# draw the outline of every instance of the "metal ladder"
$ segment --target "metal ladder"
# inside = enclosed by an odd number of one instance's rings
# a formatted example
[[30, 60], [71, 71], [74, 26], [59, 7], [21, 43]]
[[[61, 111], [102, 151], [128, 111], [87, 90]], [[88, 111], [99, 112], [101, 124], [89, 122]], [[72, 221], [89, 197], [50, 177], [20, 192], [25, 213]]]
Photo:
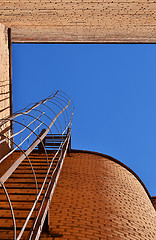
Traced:
[[4, 144], [4, 142], [9, 146], [10, 150], [7, 154], [4, 155], [0, 161], [0, 239], [15, 239], [13, 240], [26, 239], [32, 240], [35, 239], [39, 239], [45, 220], [47, 216], [50, 202], [67, 152], [70, 152], [71, 144], [71, 130], [73, 111], [73, 107], [70, 98], [66, 96], [63, 92], [57, 91], [49, 97], [36, 103], [30, 107], [27, 107], [21, 111], [1, 121], [0, 128], [2, 129], [9, 124], [13, 124], [13, 131], [8, 135], [0, 133], [1, 139], [0, 144]]

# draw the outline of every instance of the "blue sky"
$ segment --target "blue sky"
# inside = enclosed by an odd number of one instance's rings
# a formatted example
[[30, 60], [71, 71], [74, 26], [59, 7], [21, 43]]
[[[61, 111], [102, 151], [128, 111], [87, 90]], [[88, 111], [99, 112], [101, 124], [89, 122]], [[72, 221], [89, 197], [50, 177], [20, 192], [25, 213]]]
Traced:
[[72, 130], [72, 148], [77, 149], [91, 150], [107, 154], [116, 158], [127, 165], [138, 174], [148, 189], [151, 195], [156, 195], [156, 176], [155, 172], [156, 166], [156, 75], [156, 44], [59, 44], [12, 44], [12, 50], [13, 72], [13, 103], [14, 111], [21, 109], [30, 103], [35, 102], [46, 97], [56, 90], [61, 90], [67, 93], [73, 100], [75, 109], [74, 114]]

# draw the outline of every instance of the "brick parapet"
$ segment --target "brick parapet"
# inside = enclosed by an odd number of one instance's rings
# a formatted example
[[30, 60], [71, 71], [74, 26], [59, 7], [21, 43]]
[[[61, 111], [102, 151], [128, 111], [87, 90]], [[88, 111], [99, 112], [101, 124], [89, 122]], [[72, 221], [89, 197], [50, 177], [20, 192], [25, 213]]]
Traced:
[[145, 1], [135, 0], [122, 1], [112, 0], [56, 0], [53, 1], [49, 0], [8, 0], [2, 1], [0, 7], [0, 22], [12, 28], [13, 38], [12, 38], [14, 42], [89, 42], [103, 42], [107, 43], [118, 42], [118, 43], [131, 42], [145, 43], [150, 42], [156, 42], [156, 30], [155, 21], [156, 17], [155, 6], [155, 2], [152, 0]]
[[[66, 157], [63, 167], [50, 207], [50, 231], [53, 236], [57, 234], [62, 234], [62, 237], [56, 239], [107, 239], [126, 240], [124, 239], [143, 240], [152, 240], [156, 239], [156, 212], [146, 191], [143, 186], [134, 174], [120, 164], [105, 156], [82, 152], [73, 152], [70, 157]], [[42, 236], [41, 239], [47, 239]]]

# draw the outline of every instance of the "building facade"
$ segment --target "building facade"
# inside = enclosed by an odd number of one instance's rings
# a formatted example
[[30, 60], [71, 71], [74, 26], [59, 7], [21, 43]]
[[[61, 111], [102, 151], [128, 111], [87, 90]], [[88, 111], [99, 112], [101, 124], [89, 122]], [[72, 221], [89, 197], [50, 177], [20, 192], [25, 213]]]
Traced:
[[[71, 154], [65, 158], [63, 168], [49, 208], [49, 232], [42, 232], [40, 239], [84, 239], [131, 240], [156, 240], [156, 197], [151, 197], [145, 186], [135, 173], [126, 166], [117, 160], [102, 154], [84, 151], [76, 151], [72, 150]], [[0, 102], [0, 119], [12, 114], [11, 51], [11, 42], [34, 43], [32, 42], [45, 43], [108, 43], [156, 43], [156, 29], [155, 25], [156, 17], [155, 4], [152, 0], [142, 2], [137, 0], [133, 1], [90, 1], [77, 1], [59, 0], [55, 1], [45, 0], [36, 1], [15, 0], [11, 1], [1, 1], [0, 12], [0, 81], [1, 85]], [[1, 147], [0, 152], [1, 157], [10, 151], [11, 143], [7, 142]], [[12, 125], [10, 121], [0, 132], [8, 136], [12, 130]], [[10, 33], [10, 27], [12, 32], [12, 37]]]

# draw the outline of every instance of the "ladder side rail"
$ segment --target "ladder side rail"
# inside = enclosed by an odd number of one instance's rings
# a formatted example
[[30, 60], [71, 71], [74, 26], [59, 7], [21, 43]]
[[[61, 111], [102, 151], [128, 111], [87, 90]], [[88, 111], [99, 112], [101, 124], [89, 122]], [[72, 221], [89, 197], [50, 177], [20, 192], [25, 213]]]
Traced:
[[54, 161], [58, 154], [62, 146], [62, 143], [52, 159], [51, 163], [46, 174], [44, 181], [38, 194], [37, 193], [37, 197], [29, 214], [24, 224], [20, 233], [17, 238], [17, 240], [19, 240], [21, 237], [28, 222], [32, 214], [39, 199], [39, 197], [40, 197], [44, 187], [47, 181], [48, 176]]
[[[31, 233], [30, 234], [29, 240], [38, 240], [43, 226], [46, 215], [48, 210], [49, 204], [50, 202], [56, 186], [60, 172], [61, 171], [64, 160], [68, 147], [70, 139], [70, 132], [69, 132], [64, 142], [61, 144], [62, 146], [61, 154], [58, 161], [56, 166], [51, 176], [51, 179], [46, 190], [39, 212], [35, 222]], [[45, 203], [45, 207], [44, 205]]]

